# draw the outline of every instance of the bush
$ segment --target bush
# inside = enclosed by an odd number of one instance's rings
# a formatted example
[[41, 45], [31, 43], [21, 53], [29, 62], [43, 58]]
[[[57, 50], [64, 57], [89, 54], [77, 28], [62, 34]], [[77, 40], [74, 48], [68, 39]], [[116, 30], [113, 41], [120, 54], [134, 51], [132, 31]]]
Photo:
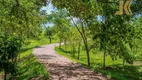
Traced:
[[8, 36], [0, 36], [0, 63], [1, 67], [0, 65], [0, 70], [4, 70], [5, 76], [4, 74], [4, 79], [6, 80], [6, 74], [12, 73], [10, 74], [12, 75], [17, 75], [17, 67], [16, 66], [18, 54], [19, 51], [21, 46], [21, 42], [20, 39], [16, 38], [18, 37], [12, 36], [14, 37]]

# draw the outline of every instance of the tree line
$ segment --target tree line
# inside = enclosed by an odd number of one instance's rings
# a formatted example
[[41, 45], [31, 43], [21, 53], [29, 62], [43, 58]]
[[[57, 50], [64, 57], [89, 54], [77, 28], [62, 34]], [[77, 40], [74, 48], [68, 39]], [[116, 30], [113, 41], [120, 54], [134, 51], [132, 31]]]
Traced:
[[6, 80], [7, 76], [7, 74], [12, 74], [10, 75], [15, 76], [19, 74], [17, 71], [18, 68], [17, 63], [19, 61], [22, 44], [23, 45], [27, 39], [34, 38], [40, 35], [41, 30], [42, 30], [40, 26], [43, 20], [43, 18], [39, 13], [39, 9], [42, 7], [43, 3], [41, 0], [31, 0], [33, 1], [26, 0], [20, 1], [22, 0], [0, 0], [0, 72], [3, 71], [4, 71], [4, 80]]
[[[102, 52], [103, 50], [103, 68], [105, 68], [106, 62], [106, 57], [107, 55], [111, 56], [112, 60], [117, 60], [118, 57], [122, 59], [123, 61], [123, 65], [126, 63], [133, 64], [137, 57], [136, 56], [138, 46], [141, 45], [140, 42], [142, 37], [142, 33], [141, 18], [141, 11], [140, 7], [142, 7], [138, 4], [142, 1], [133, 1], [132, 6], [132, 11], [134, 11], [132, 16], [124, 14], [119, 16], [113, 14], [118, 10], [118, 1], [107, 0], [101, 1], [103, 0], [67, 0], [69, 1], [61, 0], [52, 0], [52, 4], [56, 7], [57, 7], [58, 11], [54, 12], [53, 13], [49, 15], [47, 13], [47, 21], [49, 22], [53, 22], [55, 25], [51, 28], [55, 28], [56, 31], [52, 33], [57, 33], [60, 40], [59, 43], [64, 42], [66, 46], [66, 43], [71, 44], [73, 52], [75, 51], [74, 47], [83, 43], [86, 54], [88, 66], [90, 66], [91, 65], [90, 60], [90, 51], [96, 48], [99, 48]], [[80, 46], [78, 46], [78, 49], [80, 49]], [[80, 52], [80, 50], [77, 51]], [[79, 60], [79, 55], [78, 58]]]

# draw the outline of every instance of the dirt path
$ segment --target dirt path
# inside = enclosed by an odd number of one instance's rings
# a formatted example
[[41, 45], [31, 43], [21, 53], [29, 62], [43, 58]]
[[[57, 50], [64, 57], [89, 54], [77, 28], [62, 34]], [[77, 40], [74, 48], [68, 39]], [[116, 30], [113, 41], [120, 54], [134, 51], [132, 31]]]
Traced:
[[50, 76], [50, 80], [109, 80], [106, 77], [101, 74], [97, 73], [94, 72], [84, 67], [77, 63], [73, 62], [67, 58], [64, 57], [57, 54], [54, 49], [58, 44], [50, 44], [48, 45], [47, 45], [35, 48], [33, 54], [34, 52], [34, 54], [39, 60], [48, 70]]

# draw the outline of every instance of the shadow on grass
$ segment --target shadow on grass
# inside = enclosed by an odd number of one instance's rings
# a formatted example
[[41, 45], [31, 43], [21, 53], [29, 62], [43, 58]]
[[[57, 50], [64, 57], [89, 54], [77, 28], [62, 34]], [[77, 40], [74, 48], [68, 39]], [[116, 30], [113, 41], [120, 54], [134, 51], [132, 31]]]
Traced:
[[21, 50], [22, 53], [32, 49], [35, 48], [42, 48], [44, 47], [36, 46], [35, 47], [23, 48]]
[[[91, 64], [91, 67], [88, 67], [87, 64], [86, 64], [82, 61], [85, 59], [80, 58], [82, 59], [75, 61], [78, 62], [82, 65], [91, 69], [95, 69], [93, 70], [96, 71], [105, 74], [103, 75], [107, 75], [113, 80], [142, 80], [142, 65], [137, 65], [138, 66], [134, 65], [129, 66], [131, 65], [127, 65], [123, 66], [119, 64], [107, 67], [106, 68], [105, 70], [99, 67], [102, 67], [102, 63], [95, 63], [91, 62], [92, 66]], [[61, 53], [60, 54], [66, 53], [65, 52], [65, 51], [61, 49], [58, 48], [58, 49]], [[72, 59], [72, 60], [76, 59], [72, 57], [67, 55], [62, 55]], [[94, 67], [93, 64], [97, 65], [97, 67]], [[99, 59], [95, 60], [97, 61], [101, 60]], [[140, 62], [138, 62], [138, 64], [142, 63]]]
[[96, 68], [95, 71], [97, 71], [109, 76], [110, 76], [111, 79], [116, 80], [142, 80], [142, 71], [140, 71], [140, 68], [142, 68], [142, 66], [120, 66], [116, 65], [118, 66], [105, 67], [107, 68], [104, 70], [101, 68]]
[[22, 47], [21, 52], [25, 52], [34, 48], [35, 47], [31, 47], [29, 48], [23, 48]]
[[61, 52], [71, 54], [72, 52], [73, 51], [69, 51], [62, 49], [64, 48], [58, 48]]
[[[22, 59], [22, 61], [18, 63], [19, 69], [18, 71], [19, 75], [20, 76], [16, 77], [17, 78], [13, 80], [36, 80], [34, 79], [39, 80], [48, 80], [48, 74], [46, 70], [44, 68], [36, 59], [33, 55], [30, 55], [28, 56], [27, 57]], [[13, 78], [9, 79], [11, 80]]]

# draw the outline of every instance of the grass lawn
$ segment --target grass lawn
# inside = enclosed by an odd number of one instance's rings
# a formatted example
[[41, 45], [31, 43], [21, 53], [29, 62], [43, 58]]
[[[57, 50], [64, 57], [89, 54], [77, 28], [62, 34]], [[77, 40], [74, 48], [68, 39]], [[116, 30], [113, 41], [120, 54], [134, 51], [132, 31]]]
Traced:
[[[140, 64], [136, 66], [137, 65], [133, 65], [125, 64], [125, 66], [122, 65], [122, 60], [118, 58], [118, 59], [114, 61], [109, 57], [111, 56], [107, 56], [106, 59], [106, 67], [105, 71], [103, 68], [102, 70], [103, 58], [103, 52], [99, 51], [100, 50], [95, 50], [95, 53], [94, 51], [92, 52], [91, 50], [90, 55], [91, 65], [90, 69], [91, 69], [98, 72], [102, 73], [106, 75], [112, 79], [115, 80], [142, 80], [142, 61], [136, 63]], [[77, 60], [77, 52], [75, 56], [76, 57], [72, 57], [71, 50], [71, 46], [69, 45], [68, 44], [65, 51], [64, 47], [65, 47], [63, 44], [62, 48], [56, 47], [55, 49], [59, 54], [64, 56], [76, 62], [81, 63], [81, 64], [86, 66], [87, 64], [87, 58], [84, 50], [82, 49], [80, 53], [80, 60]]]
[[15, 80], [27, 80], [33, 78], [37, 78], [46, 79], [44, 80], [48, 79], [48, 75], [49, 76], [47, 72], [47, 69], [46, 71], [42, 64], [40, 64], [36, 58], [32, 53], [34, 47], [35, 48], [37, 46], [43, 45], [45, 44], [49, 44], [49, 42], [45, 39], [41, 41], [33, 40], [29, 40], [27, 44], [29, 45], [24, 45], [22, 49], [22, 53], [20, 54], [20, 58], [21, 58], [19, 63], [18, 64], [19, 69], [18, 72], [20, 76]]
[[[19, 75], [15, 77], [10, 76], [6, 76], [8, 77], [8, 79], [12, 80], [10, 79], [16, 78], [13, 80], [31, 80], [29, 79], [36, 80], [34, 79], [43, 80], [48, 80], [49, 76], [48, 72], [47, 71], [42, 64], [40, 64], [36, 58], [33, 54], [33, 52], [32, 54], [34, 48], [41, 45], [49, 44], [49, 40], [46, 38], [41, 38], [41, 40], [30, 40], [26, 41], [26, 42], [22, 47], [21, 52], [19, 58], [20, 56], [20, 59], [18, 63], [18, 71], [17, 71]], [[51, 42], [55, 43], [56, 41], [54, 40]], [[3, 74], [2, 72], [1, 74]]]

